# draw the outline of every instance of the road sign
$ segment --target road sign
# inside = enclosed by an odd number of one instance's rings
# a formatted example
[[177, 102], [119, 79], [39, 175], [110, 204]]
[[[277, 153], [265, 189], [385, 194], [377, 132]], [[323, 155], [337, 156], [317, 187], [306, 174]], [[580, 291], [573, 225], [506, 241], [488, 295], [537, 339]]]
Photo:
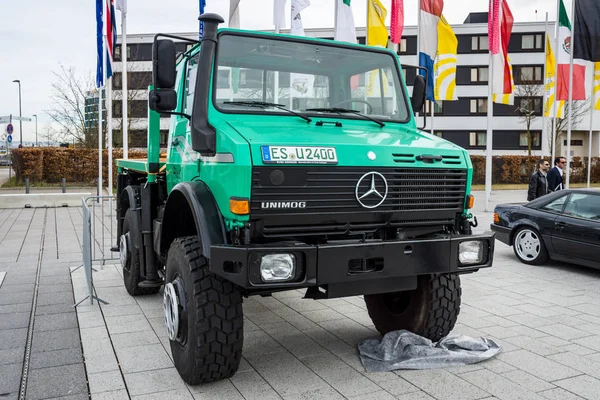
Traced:
[[8, 143], [12, 143], [12, 135], [8, 135], [7, 140]]
[[9, 123], [6, 128], [7, 133], [10, 135], [13, 133], [13, 125], [10, 123]]

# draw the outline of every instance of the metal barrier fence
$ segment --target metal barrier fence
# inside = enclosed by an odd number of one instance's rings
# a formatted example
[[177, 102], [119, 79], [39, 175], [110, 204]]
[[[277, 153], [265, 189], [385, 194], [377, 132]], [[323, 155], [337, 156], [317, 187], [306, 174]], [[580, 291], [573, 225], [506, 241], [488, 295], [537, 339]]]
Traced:
[[[114, 219], [116, 210], [112, 207], [116, 204], [116, 196], [91, 196], [86, 198], [82, 198], [83, 239], [82, 243], [83, 265], [73, 270], [72, 272], [82, 267], [84, 268], [88, 289], [88, 295], [74, 306], [78, 305], [89, 298], [92, 305], [94, 299], [105, 304], [109, 304], [105, 301], [100, 299], [94, 294], [93, 273], [95, 270], [93, 267], [93, 262], [100, 263], [103, 267], [107, 261], [114, 261], [119, 260], [118, 251], [113, 247], [116, 242], [116, 224]], [[112, 253], [117, 253], [116, 258]]]

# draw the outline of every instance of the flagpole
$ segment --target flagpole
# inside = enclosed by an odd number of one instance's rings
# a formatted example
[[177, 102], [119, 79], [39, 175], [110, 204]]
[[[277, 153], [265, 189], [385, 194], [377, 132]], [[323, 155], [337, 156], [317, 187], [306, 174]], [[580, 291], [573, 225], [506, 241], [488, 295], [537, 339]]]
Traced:
[[[596, 98], [594, 89], [595, 77], [595, 69], [596, 68], [592, 68], [591, 81], [591, 96], [590, 119], [589, 141], [588, 148], [589, 146], [588, 153], [588, 165], [587, 184], [587, 188], [591, 188], [591, 180], [592, 158], [592, 152], [593, 130], [593, 121], [595, 106]], [[592, 65], [595, 67], [595, 65], [592, 61]]]
[[[493, 80], [494, 74], [493, 69], [492, 46], [489, 46], [489, 63], [488, 86], [488, 112], [486, 142], [486, 159], [485, 194], [486, 201], [485, 208], [486, 213], [490, 211], [490, 201], [492, 186], [492, 161], [493, 139], [492, 119], [493, 117]], [[494, 7], [492, 3], [489, 9], [489, 14], [488, 18], [493, 24], [494, 18]]]
[[[545, 26], [544, 35], [544, 47], [546, 55], [548, 51], [547, 45], [548, 43], [547, 34], [548, 36], [548, 12], [546, 12]], [[542, 138], [546, 137], [548, 133], [547, 125], [544, 114], [545, 113], [543, 110], [542, 119], [543, 123], [542, 130], [543, 128], [542, 134]], [[548, 84], [544, 75], [544, 94], [543, 99], [544, 109], [548, 99], [548, 91], [545, 86]], [[542, 158], [544, 155], [542, 150], [542, 152]], [[547, 65], [544, 66], [547, 68]], [[547, 61], [547, 56], [546, 59]]]
[[[569, 85], [569, 106], [568, 125], [567, 136], [566, 173], [566, 177], [565, 188], [568, 189], [570, 188], [570, 159], [571, 145], [572, 123], [573, 85], [573, 81], [574, 59], [573, 55], [574, 43], [575, 38], [571, 34], [570, 53]], [[575, 28], [575, 18], [573, 18], [575, 10], [575, 0], [572, 0], [572, 11], [571, 15], [572, 23], [571, 32], [574, 32]]]
[[106, 14], [106, 0], [102, 0], [102, 31], [103, 33], [102, 38], [103, 42], [102, 49], [102, 63], [103, 67], [102, 78], [102, 84], [99, 93], [99, 115], [98, 148], [99, 156], [98, 169], [98, 196], [103, 196], [103, 191], [102, 187], [103, 181], [102, 165], [103, 147], [103, 126], [102, 122], [103, 116], [103, 92], [106, 87], [106, 37], [106, 26], [105, 22]]
[[555, 28], [555, 42], [556, 42], [554, 51], [555, 55], [554, 88], [555, 96], [552, 108], [553, 127], [552, 130], [552, 164], [556, 156], [557, 139], [558, 129], [558, 125], [557, 120], [559, 104], [558, 95], [558, 74], [559, 54], [559, 50], [560, 40], [559, 36], [560, 1], [562, 0], [557, 0], [557, 10]]
[[[417, 38], [416, 57], [416, 61], [415, 65], [420, 67], [420, 38], [421, 16], [421, 0], [418, 0], [418, 4], [417, 8], [418, 12], [418, 16], [417, 21], [418, 19], [417, 28]], [[420, 117], [421, 111], [422, 110], [414, 110], [415, 113], [417, 117]], [[416, 75], [420, 75], [420, 71], [417, 67], [416, 71]], [[427, 112], [423, 112], [424, 117], [425, 119], [426, 113]], [[414, 90], [414, 85], [413, 88]]]
[[126, 26], [126, 13], [121, 11], [122, 21], [122, 43], [121, 47], [122, 63], [122, 134], [123, 158], [128, 160], [128, 85], [127, 62], [127, 49]]

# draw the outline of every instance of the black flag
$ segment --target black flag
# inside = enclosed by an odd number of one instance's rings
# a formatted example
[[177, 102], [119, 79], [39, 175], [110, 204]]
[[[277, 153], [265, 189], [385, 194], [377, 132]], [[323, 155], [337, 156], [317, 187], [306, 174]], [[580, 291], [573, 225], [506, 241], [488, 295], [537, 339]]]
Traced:
[[574, 59], [581, 59], [596, 62], [600, 62], [600, 0], [573, 0], [575, 3], [575, 8], [573, 34], [574, 43], [573, 54]]

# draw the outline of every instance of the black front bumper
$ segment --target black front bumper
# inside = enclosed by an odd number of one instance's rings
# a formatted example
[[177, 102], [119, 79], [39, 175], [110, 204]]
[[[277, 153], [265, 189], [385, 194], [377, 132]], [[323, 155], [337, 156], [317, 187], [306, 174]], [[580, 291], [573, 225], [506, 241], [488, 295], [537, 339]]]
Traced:
[[[320, 286], [353, 287], [353, 292], [362, 293], [361, 284], [373, 287], [385, 287], [398, 278], [405, 278], [428, 274], [465, 273], [492, 266], [495, 240], [493, 232], [487, 232], [481, 235], [440, 235], [429, 239], [365, 242], [349, 241], [320, 245], [288, 244], [253, 246], [212, 245], [210, 256], [210, 271], [250, 291], [264, 292], [315, 286]], [[296, 273], [292, 281], [279, 283], [266, 283], [262, 281], [260, 273], [260, 264], [262, 256], [276, 253], [293, 253], [296, 260]], [[458, 256], [459, 242], [479, 240], [484, 242], [484, 262], [477, 265], [460, 265]]]
[[505, 244], [510, 246], [512, 245], [511, 240], [512, 228], [499, 225], [495, 224], [491, 224], [490, 227], [491, 229], [495, 234], [496, 239]]

